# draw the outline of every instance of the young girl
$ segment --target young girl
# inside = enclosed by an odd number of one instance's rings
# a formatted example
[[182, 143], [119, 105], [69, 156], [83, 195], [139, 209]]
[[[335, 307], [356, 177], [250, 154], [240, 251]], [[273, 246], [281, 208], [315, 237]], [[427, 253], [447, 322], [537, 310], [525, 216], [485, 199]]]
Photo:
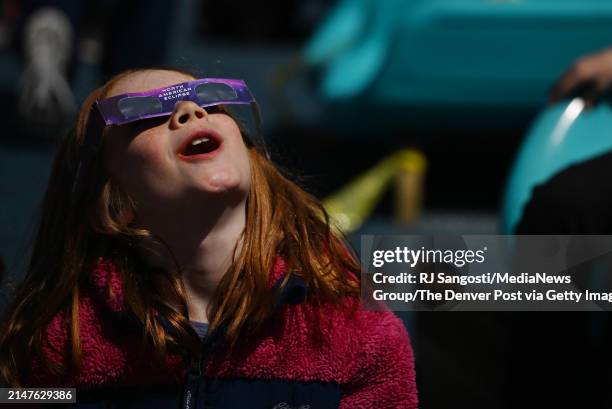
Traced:
[[257, 107], [245, 84], [240, 80], [200, 79], [179, 71], [146, 69], [122, 73], [91, 94], [81, 108], [78, 121], [59, 149], [43, 204], [43, 212], [29, 270], [5, 318], [0, 334], [0, 379], [12, 387], [77, 387], [77, 402], [106, 407], [147, 407], [222, 408], [310, 409], [329, 408], [416, 408], [417, 398], [411, 345], [403, 323], [390, 311], [367, 311], [360, 308], [359, 264], [338, 235], [331, 231], [327, 215], [317, 200], [281, 175], [268, 159], [265, 150], [236, 108]]

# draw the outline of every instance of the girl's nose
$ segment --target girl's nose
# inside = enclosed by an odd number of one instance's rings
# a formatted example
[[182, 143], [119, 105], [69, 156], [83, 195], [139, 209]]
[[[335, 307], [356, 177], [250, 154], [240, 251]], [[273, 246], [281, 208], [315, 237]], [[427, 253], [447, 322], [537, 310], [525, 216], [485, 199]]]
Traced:
[[201, 119], [207, 116], [208, 114], [205, 109], [201, 107], [195, 103], [191, 101], [180, 101], [176, 104], [171, 120], [171, 126], [174, 128], [179, 128], [186, 125], [192, 120]]

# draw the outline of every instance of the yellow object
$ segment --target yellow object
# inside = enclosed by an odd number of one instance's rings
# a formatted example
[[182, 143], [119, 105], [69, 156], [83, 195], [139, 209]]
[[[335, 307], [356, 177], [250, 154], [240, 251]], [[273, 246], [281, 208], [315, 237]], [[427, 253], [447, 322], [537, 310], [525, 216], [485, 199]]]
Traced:
[[415, 203], [421, 203], [422, 178], [426, 169], [426, 159], [421, 152], [411, 149], [403, 149], [392, 154], [342, 188], [338, 192], [323, 200], [323, 204], [336, 226], [345, 233], [349, 233], [358, 229], [370, 215], [383, 195], [389, 183], [400, 173], [403, 177], [402, 188], [398, 189], [399, 194], [396, 203], [401, 202], [401, 206], [396, 204], [396, 208], [406, 206], [412, 209], [398, 219], [407, 222], [406, 217], [413, 217], [419, 214], [414, 204], [407, 206], [411, 196], [419, 199]]

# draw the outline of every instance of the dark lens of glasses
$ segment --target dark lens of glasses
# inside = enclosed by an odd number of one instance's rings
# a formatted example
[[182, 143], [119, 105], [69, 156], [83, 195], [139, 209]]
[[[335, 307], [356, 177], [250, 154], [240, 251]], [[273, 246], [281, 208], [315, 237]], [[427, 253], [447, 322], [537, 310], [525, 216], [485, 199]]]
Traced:
[[197, 86], [195, 89], [196, 94], [199, 100], [204, 103], [210, 102], [223, 101], [228, 101], [238, 99], [238, 96], [233, 88], [226, 84], [218, 83], [205, 83]]
[[120, 100], [117, 105], [119, 110], [126, 118], [130, 118], [143, 115], [158, 113], [162, 112], [162, 106], [161, 102], [158, 98], [149, 96], [145, 96], [141, 97], [127, 97]]

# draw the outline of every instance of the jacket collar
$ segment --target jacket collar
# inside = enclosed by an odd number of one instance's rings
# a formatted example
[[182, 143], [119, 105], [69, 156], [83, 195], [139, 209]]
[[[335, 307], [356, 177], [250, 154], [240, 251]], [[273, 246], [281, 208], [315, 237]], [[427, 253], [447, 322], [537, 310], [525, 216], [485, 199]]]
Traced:
[[[292, 273], [289, 269], [283, 257], [277, 256], [274, 264], [272, 270], [269, 275], [268, 286], [272, 289], [273, 293], [274, 307], [279, 308], [285, 305], [296, 305], [301, 303], [305, 300], [308, 293], [308, 288], [307, 284], [302, 277]], [[116, 265], [111, 259], [101, 259], [93, 269], [90, 275], [89, 280], [93, 287], [95, 292], [103, 301], [106, 307], [112, 311], [118, 313], [127, 311], [123, 288], [123, 284]], [[290, 275], [286, 284], [281, 290], [280, 285], [286, 275]]]

